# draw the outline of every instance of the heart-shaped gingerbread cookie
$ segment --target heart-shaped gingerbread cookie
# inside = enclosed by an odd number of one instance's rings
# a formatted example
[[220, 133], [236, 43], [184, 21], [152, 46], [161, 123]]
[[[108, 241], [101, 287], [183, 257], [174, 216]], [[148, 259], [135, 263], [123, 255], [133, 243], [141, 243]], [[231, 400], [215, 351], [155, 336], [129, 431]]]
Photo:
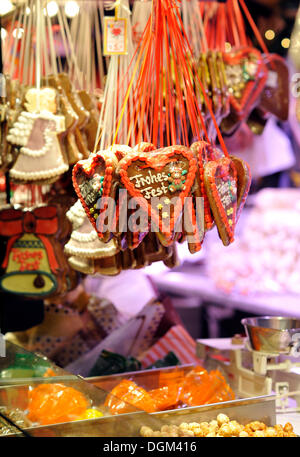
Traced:
[[267, 70], [260, 52], [253, 48], [244, 48], [223, 54], [227, 83], [229, 89], [231, 109], [240, 118], [245, 119], [258, 101], [260, 95], [264, 87], [267, 77]]
[[227, 246], [234, 241], [234, 234], [236, 222], [237, 202], [237, 174], [232, 160], [228, 158], [223, 158], [218, 160], [209, 162], [205, 165], [204, 172], [204, 179], [205, 187], [213, 215], [218, 229], [219, 235], [224, 245]]
[[114, 221], [114, 215], [110, 213], [115, 211], [114, 205], [109, 206], [112, 200], [101, 200], [109, 197], [114, 200], [116, 189], [115, 171], [118, 162], [114, 154], [110, 151], [101, 151], [91, 155], [87, 160], [80, 161], [73, 167], [73, 182], [74, 188], [90, 221], [97, 232], [100, 239], [105, 242], [109, 240], [110, 234], [112, 229], [107, 222], [107, 218]]
[[251, 172], [248, 163], [243, 160], [239, 158], [234, 156], [230, 156], [236, 171], [237, 175], [237, 209], [236, 222], [239, 218], [246, 201], [250, 189], [251, 183]]
[[148, 216], [149, 222], [153, 228], [159, 232], [161, 242], [168, 245], [174, 237], [175, 232], [180, 231], [179, 225], [186, 197], [190, 196], [195, 179], [197, 168], [197, 162], [192, 152], [187, 148], [183, 146], [173, 146], [154, 151], [144, 152], [136, 152], [126, 157], [119, 162], [118, 171], [121, 182], [129, 193], [129, 195], [137, 200], [140, 207]]

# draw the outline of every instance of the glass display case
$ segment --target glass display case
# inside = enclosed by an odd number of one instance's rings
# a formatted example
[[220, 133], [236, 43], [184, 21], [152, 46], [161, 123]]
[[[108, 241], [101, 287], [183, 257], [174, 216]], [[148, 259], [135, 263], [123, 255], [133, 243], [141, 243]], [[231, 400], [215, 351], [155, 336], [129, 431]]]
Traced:
[[[160, 430], [163, 425], [178, 425], [184, 422], [206, 421], [215, 419], [220, 412], [225, 413], [232, 419], [246, 423], [255, 420], [259, 420], [270, 426], [276, 424], [275, 403], [275, 398], [272, 396], [250, 399], [236, 400], [217, 404], [151, 413], [147, 413], [127, 404], [126, 407], [127, 413], [115, 415], [111, 414], [106, 402], [108, 393], [81, 379], [61, 379], [58, 384], [56, 378], [45, 378], [42, 383], [32, 380], [29, 384], [5, 386], [0, 387], [0, 411], [5, 410], [7, 415], [20, 414], [19, 420], [23, 421], [20, 427], [26, 435], [41, 437], [138, 437], [142, 426], [147, 426], [154, 430]], [[55, 415], [50, 407], [47, 414], [43, 414], [41, 403], [38, 408], [36, 399], [32, 400], [32, 392], [36, 389], [52, 386], [61, 386], [72, 389], [76, 396], [82, 395], [86, 400], [85, 413], [78, 417], [72, 415], [71, 406], [67, 405], [61, 414], [56, 410]], [[6, 432], [6, 436], [21, 436], [20, 431], [11, 429], [10, 433]], [[40, 418], [40, 423], [31, 420]], [[115, 402], [121, 402], [116, 397]]]
[[77, 377], [68, 373], [64, 370], [56, 365], [43, 355], [30, 352], [6, 340], [5, 345], [5, 356], [0, 358], [0, 386], [26, 383], [33, 379], [42, 379], [46, 377], [66, 377], [72, 379]]

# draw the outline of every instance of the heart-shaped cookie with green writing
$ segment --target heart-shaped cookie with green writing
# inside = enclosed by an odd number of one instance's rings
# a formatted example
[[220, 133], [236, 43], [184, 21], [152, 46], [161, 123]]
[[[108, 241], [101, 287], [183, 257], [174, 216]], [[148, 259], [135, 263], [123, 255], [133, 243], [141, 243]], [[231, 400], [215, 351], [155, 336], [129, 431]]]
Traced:
[[237, 174], [233, 162], [230, 158], [223, 158], [218, 160], [208, 162], [204, 168], [204, 183], [211, 209], [218, 229], [219, 235], [225, 247], [234, 241], [234, 234], [236, 222], [237, 202]]
[[175, 233], [181, 231], [179, 227], [186, 197], [190, 196], [195, 179], [197, 167], [197, 162], [192, 152], [187, 148], [183, 146], [173, 146], [154, 151], [144, 152], [136, 152], [126, 157], [119, 162], [118, 171], [121, 183], [142, 210], [147, 214], [149, 223], [152, 231], [157, 231], [162, 244], [168, 245], [174, 239]]
[[97, 232], [99, 237], [103, 241], [108, 241], [111, 231], [113, 231], [113, 227], [110, 227], [109, 220], [113, 223], [115, 208], [113, 203], [116, 189], [116, 180], [115, 171], [118, 162], [114, 154], [110, 151], [100, 151], [90, 156], [89, 159], [77, 162], [73, 169], [73, 185], [77, 195], [81, 202], [91, 223]]

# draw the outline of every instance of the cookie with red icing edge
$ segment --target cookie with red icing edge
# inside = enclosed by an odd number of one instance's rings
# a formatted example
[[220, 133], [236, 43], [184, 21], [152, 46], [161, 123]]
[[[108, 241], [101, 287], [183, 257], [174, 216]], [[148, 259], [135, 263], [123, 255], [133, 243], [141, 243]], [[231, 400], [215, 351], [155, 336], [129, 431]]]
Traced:
[[[116, 188], [116, 178], [115, 174], [117, 163], [116, 156], [110, 151], [100, 151], [91, 155], [89, 159], [80, 161], [73, 167], [73, 183], [75, 191], [83, 206], [90, 221], [97, 232], [100, 239], [105, 242], [109, 240], [111, 232], [115, 227], [109, 225], [107, 219], [108, 217], [112, 223], [115, 216], [115, 205], [111, 204], [115, 198]], [[107, 201], [104, 201], [107, 197], [111, 198]]]
[[213, 161], [207, 163], [204, 170], [204, 179], [205, 187], [219, 235], [224, 245], [227, 246], [234, 241], [234, 234], [236, 222], [237, 204], [237, 173], [233, 161], [229, 158], [225, 158]]
[[227, 84], [229, 89], [230, 113], [227, 117], [222, 120], [221, 127], [225, 133], [232, 134], [243, 119], [247, 119], [250, 113], [259, 103], [261, 94], [264, 88], [268, 76], [268, 72], [261, 53], [257, 49], [248, 47], [223, 54]]
[[237, 157], [231, 155], [230, 157], [233, 162], [237, 175], [237, 209], [236, 222], [239, 218], [245, 204], [250, 189], [251, 183], [251, 172], [248, 163], [241, 159]]
[[157, 149], [155, 145], [151, 143], [145, 142], [140, 142], [142, 143], [138, 143], [133, 149], [134, 152], [148, 152], [153, 151]]
[[[197, 167], [197, 162], [193, 154], [188, 148], [181, 146], [170, 147], [148, 152], [137, 152], [129, 155], [120, 161], [118, 168], [121, 183], [129, 193], [129, 195], [137, 200], [140, 206], [148, 216], [150, 222], [159, 230], [160, 240], [164, 245], [169, 245], [172, 240], [180, 222], [185, 198], [191, 195], [196, 175]], [[171, 200], [176, 196], [176, 202]]]
[[206, 230], [212, 229], [213, 223], [213, 216], [212, 216], [209, 203], [204, 184], [204, 164], [208, 161], [208, 157], [207, 152], [208, 154], [209, 143], [203, 141], [199, 141], [191, 144], [191, 150], [195, 155], [197, 159], [198, 163], [198, 169], [197, 173], [196, 180], [198, 184], [195, 194], [196, 197], [204, 198], [204, 225]]

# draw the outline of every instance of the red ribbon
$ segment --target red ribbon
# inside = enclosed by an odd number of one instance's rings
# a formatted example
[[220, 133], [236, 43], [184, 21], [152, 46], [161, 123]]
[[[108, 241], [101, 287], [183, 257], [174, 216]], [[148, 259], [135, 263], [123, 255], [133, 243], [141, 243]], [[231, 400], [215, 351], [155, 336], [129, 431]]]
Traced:
[[0, 235], [2, 236], [9, 237], [6, 250], [6, 254], [3, 262], [2, 267], [6, 268], [8, 264], [9, 256], [11, 249], [15, 242], [25, 233], [31, 233], [37, 236], [42, 242], [45, 247], [47, 254], [50, 267], [53, 272], [58, 271], [59, 267], [54, 251], [54, 249], [48, 236], [56, 233], [58, 229], [58, 224], [57, 211], [55, 206], [36, 207], [33, 211], [27, 211], [12, 209], [4, 210], [0, 212]]

